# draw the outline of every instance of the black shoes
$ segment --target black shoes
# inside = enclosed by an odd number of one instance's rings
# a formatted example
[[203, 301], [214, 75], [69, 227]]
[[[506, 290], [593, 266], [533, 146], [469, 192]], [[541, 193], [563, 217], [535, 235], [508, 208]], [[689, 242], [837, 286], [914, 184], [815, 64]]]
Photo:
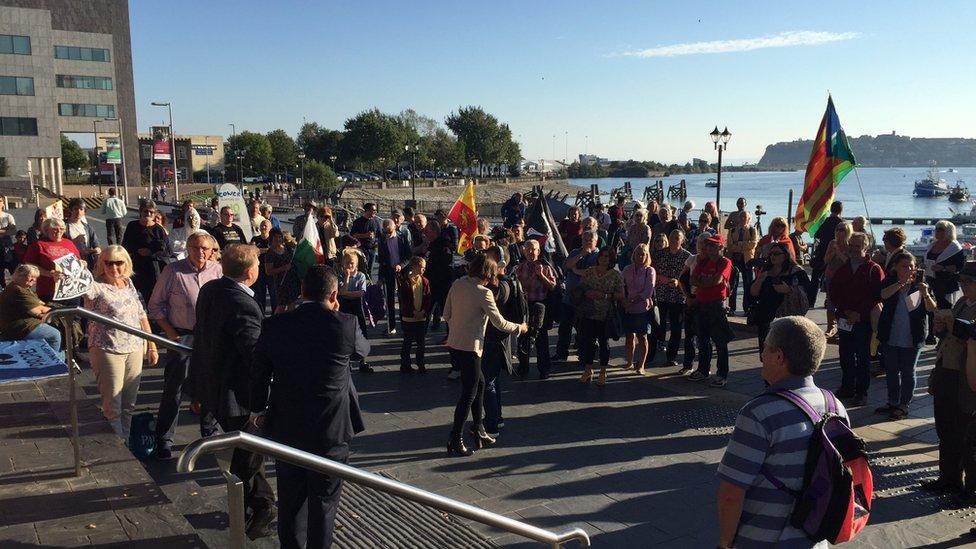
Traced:
[[374, 369], [371, 367], [365, 362], [361, 362], [359, 368], [359, 372], [362, 373], [366, 374], [373, 373]]
[[464, 443], [462, 435], [450, 439], [447, 445], [447, 450], [448, 456], [468, 457], [472, 455], [473, 451], [467, 448]]
[[415, 370], [409, 365], [401, 365], [399, 371], [403, 374], [411, 374], [415, 372]]
[[495, 443], [496, 439], [485, 431], [485, 428], [482, 426], [477, 428], [473, 427], [469, 429], [469, 432], [475, 440], [473, 446], [475, 450], [479, 450], [484, 447]]
[[165, 446], [160, 445], [155, 448], [153, 455], [154, 458], [159, 461], [168, 461], [173, 460], [175, 456], [170, 448]]
[[276, 534], [276, 529], [272, 527], [272, 524], [277, 517], [277, 513], [275, 507], [270, 507], [253, 513], [246, 522], [245, 529], [245, 533], [250, 540], [255, 540]]
[[950, 483], [940, 478], [921, 482], [919, 488], [923, 491], [937, 493], [944, 493], [957, 492], [961, 490], [960, 486]]

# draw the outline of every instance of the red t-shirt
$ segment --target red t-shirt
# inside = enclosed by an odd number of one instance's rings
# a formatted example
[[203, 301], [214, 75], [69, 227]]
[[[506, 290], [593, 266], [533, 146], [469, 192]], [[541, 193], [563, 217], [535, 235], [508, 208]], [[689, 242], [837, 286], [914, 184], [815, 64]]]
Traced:
[[704, 277], [711, 277], [717, 274], [721, 273], [723, 279], [719, 284], [712, 286], [697, 286], [695, 294], [696, 301], [699, 303], [707, 303], [725, 300], [728, 296], [729, 281], [731, 277], [732, 269], [732, 262], [727, 258], [721, 257], [713, 261], [705, 260], [699, 256], [694, 269], [693, 274]]
[[[72, 253], [81, 260], [80, 254], [73, 242], [65, 237], [58, 242], [53, 242], [46, 240], [40, 240], [29, 246], [24, 258], [24, 263], [32, 264], [42, 269], [53, 270], [55, 266], [53, 260]], [[37, 282], [37, 295], [43, 300], [49, 300], [53, 297], [55, 284], [54, 279], [44, 276], [39, 276]]]

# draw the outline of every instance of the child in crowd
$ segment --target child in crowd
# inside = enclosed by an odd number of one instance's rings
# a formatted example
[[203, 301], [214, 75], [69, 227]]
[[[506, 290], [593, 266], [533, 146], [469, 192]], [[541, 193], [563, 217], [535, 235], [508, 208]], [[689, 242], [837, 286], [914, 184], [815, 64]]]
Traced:
[[424, 258], [419, 256], [413, 256], [409, 261], [405, 275], [399, 286], [400, 309], [403, 338], [401, 349], [401, 373], [410, 373], [414, 371], [410, 362], [410, 348], [412, 344], [416, 346], [416, 358], [417, 368], [421, 374], [426, 372], [424, 356], [428, 317], [431, 306], [431, 292], [428, 279], [424, 277], [426, 262]]
[[10, 266], [11, 272], [15, 269], [17, 265], [24, 263], [24, 258], [26, 254], [28, 246], [27, 239], [27, 233], [22, 230], [18, 230], [15, 235], [15, 242], [13, 247], [15, 263]]

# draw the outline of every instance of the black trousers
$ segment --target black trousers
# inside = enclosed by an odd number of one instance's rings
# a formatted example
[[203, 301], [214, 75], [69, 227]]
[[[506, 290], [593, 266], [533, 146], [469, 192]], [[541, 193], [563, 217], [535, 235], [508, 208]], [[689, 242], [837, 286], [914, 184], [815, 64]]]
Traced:
[[555, 352], [555, 357], [564, 358], [568, 356], [574, 328], [576, 312], [573, 306], [564, 302], [562, 304], [557, 335], [557, 340]]
[[106, 220], [107, 241], [109, 245], [117, 244], [121, 244], [122, 238], [121, 218], [111, 218]]
[[825, 266], [823, 265], [822, 259], [817, 265], [812, 267], [810, 282], [807, 293], [810, 306], [813, 307], [815, 303], [825, 271]]
[[846, 392], [852, 392], [857, 396], [866, 396], [871, 381], [870, 368], [870, 342], [872, 331], [870, 321], [855, 322], [851, 331], [838, 330], [838, 348], [840, 364], [842, 371], [842, 390]]
[[388, 330], [395, 330], [396, 322], [395, 307], [398, 284], [396, 275], [389, 269], [383, 271], [381, 277], [383, 280], [387, 310]]
[[473, 422], [473, 427], [477, 429], [482, 426], [484, 413], [483, 406], [483, 398], [485, 387], [485, 381], [481, 366], [481, 357], [473, 352], [454, 349], [449, 349], [452, 368], [460, 371], [461, 393], [455, 411], [451, 435], [453, 439], [461, 436], [464, 424], [470, 411]]
[[401, 357], [401, 367], [405, 369], [410, 367], [410, 350], [411, 346], [416, 346], [416, 362], [418, 367], [425, 367], [425, 342], [427, 330], [427, 322], [405, 322], [401, 321], [402, 334]]
[[536, 362], [540, 375], [544, 377], [548, 376], [551, 366], [549, 351], [549, 337], [546, 319], [546, 307], [545, 302], [528, 302], [529, 308], [528, 322], [529, 330], [517, 338], [517, 354], [519, 361], [519, 374], [523, 375], [528, 372], [531, 355], [534, 346], [536, 357]]
[[[275, 497], [274, 492], [267, 479], [264, 468], [264, 456], [239, 449], [235, 449], [233, 453], [230, 468], [230, 472], [239, 478], [243, 484], [245, 509], [249, 509], [254, 513], [260, 513], [269, 512], [275, 504]], [[250, 416], [226, 417], [217, 417], [217, 421], [223, 432], [244, 431]]]
[[[342, 483], [341, 479], [308, 470], [277, 459], [275, 463], [277, 477], [278, 499], [278, 532], [280, 547], [284, 549], [328, 549], [333, 543], [335, 519], [340, 502]], [[296, 521], [302, 508], [307, 502], [307, 517], [304, 540], [296, 527]], [[328, 458], [344, 463], [348, 460], [348, 445], [344, 445], [345, 449], [341, 455], [331, 451]]]
[[684, 329], [683, 346], [684, 351], [683, 358], [683, 368], [688, 369], [692, 369], [697, 355], [697, 329], [696, 316], [698, 312], [698, 307], [685, 305], [683, 308], [683, 325]]
[[965, 486], [969, 489], [976, 489], [976, 460], [974, 454], [976, 433], [972, 432], [972, 416], [960, 412], [958, 384], [963, 381], [959, 372], [937, 367], [929, 377], [932, 385], [935, 427], [939, 440], [939, 478], [960, 489], [964, 486], [963, 475], [965, 471]]
[[737, 293], [741, 280], [743, 291], [743, 310], [747, 311], [751, 305], [752, 298], [749, 292], [753, 279], [753, 274], [752, 269], [747, 266], [740, 255], [733, 262], [733, 269], [729, 285], [729, 294], [728, 301], [730, 310], [736, 310], [736, 305]]
[[580, 340], [579, 360], [585, 366], [592, 366], [595, 356], [596, 347], [599, 345], [599, 361], [601, 367], [606, 367], [609, 363], [609, 345], [608, 338], [605, 332], [605, 320], [595, 320], [587, 318], [580, 318], [578, 321], [578, 336]]
[[684, 305], [679, 303], [670, 303], [658, 301], [657, 305], [660, 311], [660, 322], [655, 328], [655, 340], [662, 341], [667, 340], [666, 356], [668, 361], [675, 361], [681, 341]]
[[[171, 449], [173, 444], [173, 438], [184, 393], [191, 393], [193, 390], [187, 390], [186, 383], [189, 365], [189, 356], [173, 351], [167, 351], [164, 367], [163, 389], [156, 421], [156, 445]], [[218, 431], [217, 423], [210, 411], [201, 409], [200, 420], [201, 437], [211, 436]], [[193, 335], [183, 335], [179, 342], [192, 347], [193, 341]]]

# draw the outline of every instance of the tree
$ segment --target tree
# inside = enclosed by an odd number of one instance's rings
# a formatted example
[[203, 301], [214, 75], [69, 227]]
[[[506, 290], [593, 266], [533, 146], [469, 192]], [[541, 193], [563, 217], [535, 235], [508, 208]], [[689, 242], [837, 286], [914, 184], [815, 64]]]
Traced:
[[339, 183], [336, 176], [329, 166], [316, 160], [306, 161], [304, 173], [305, 177], [303, 183], [303, 187], [311, 189], [316, 189], [327, 190], [336, 187]]
[[[266, 136], [255, 132], [244, 131], [228, 139], [225, 145], [225, 164], [228, 180], [236, 179], [240, 181], [243, 176], [266, 174], [271, 168], [273, 161], [273, 153], [271, 145]], [[237, 174], [238, 162], [235, 155], [235, 151], [244, 151], [244, 156], [240, 163], [244, 174]]]
[[80, 147], [78, 143], [61, 134], [61, 152], [63, 169], [79, 169], [88, 167], [90, 160], [88, 154]]
[[297, 162], [298, 147], [293, 139], [283, 129], [278, 129], [270, 132], [266, 135], [272, 150], [272, 167], [279, 171], [286, 171], [294, 166]]
[[355, 161], [376, 167], [380, 167], [380, 158], [384, 158], [388, 162], [399, 159], [403, 156], [405, 142], [401, 125], [394, 117], [385, 114], [375, 109], [362, 112], [346, 121], [344, 125], [345, 134], [342, 140], [342, 155], [344, 162]]
[[461, 108], [446, 119], [446, 125], [455, 135], [466, 166], [473, 165], [476, 159], [483, 167], [502, 164], [517, 165], [521, 159], [520, 147], [513, 141], [511, 131], [507, 124], [500, 124], [497, 118], [487, 113], [480, 107], [469, 106]]
[[344, 136], [343, 132], [325, 128], [313, 122], [303, 124], [299, 132], [296, 142], [297, 147], [306, 154], [307, 160], [313, 159], [323, 163], [335, 164], [330, 157], [336, 156], [336, 162], [342, 162], [341, 143]]
[[439, 128], [435, 133], [429, 144], [429, 149], [428, 162], [436, 167], [444, 169], [450, 169], [462, 166], [464, 161], [459, 149], [457, 139], [446, 130]]

